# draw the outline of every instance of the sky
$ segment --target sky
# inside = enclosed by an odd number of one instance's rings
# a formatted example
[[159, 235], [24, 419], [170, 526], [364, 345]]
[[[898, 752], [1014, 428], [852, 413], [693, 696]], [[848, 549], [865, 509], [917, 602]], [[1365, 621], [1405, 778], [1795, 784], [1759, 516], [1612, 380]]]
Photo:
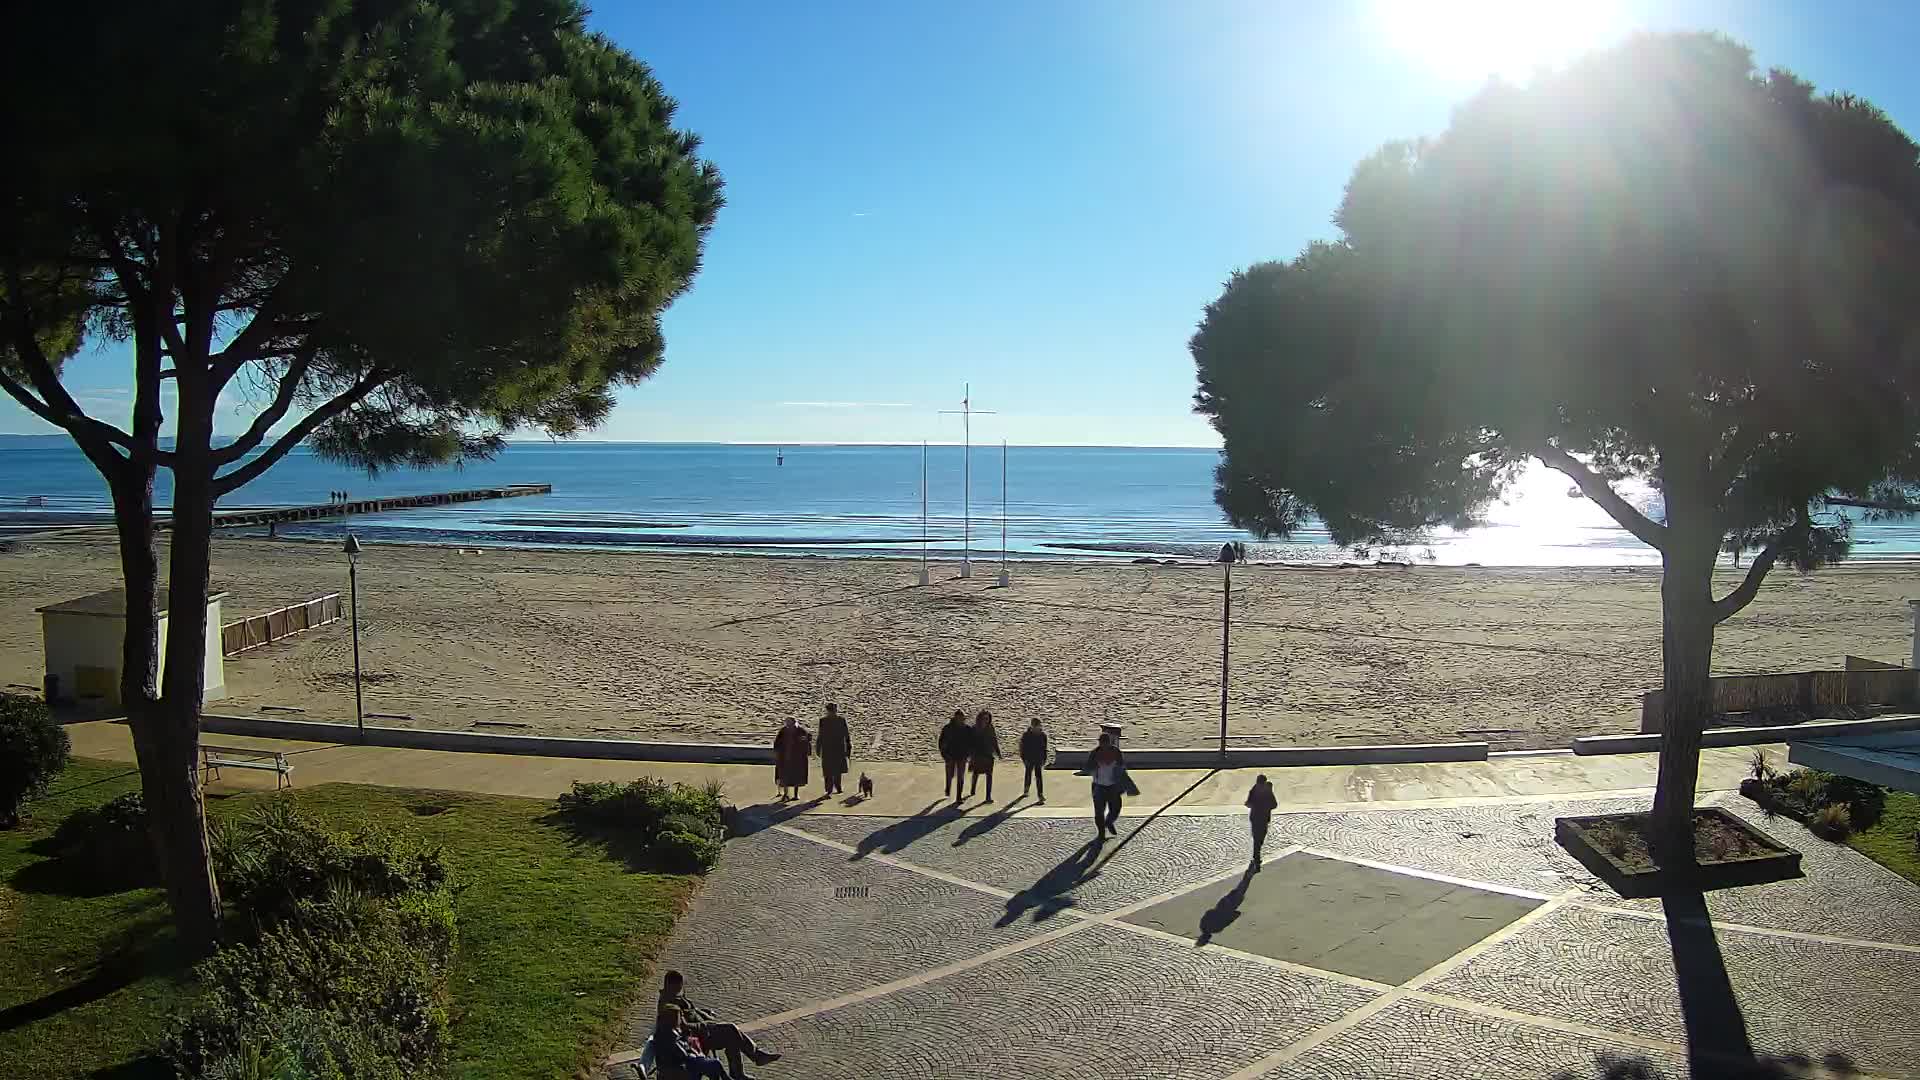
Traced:
[[[1493, 73], [1512, 77], [1639, 29], [1717, 29], [1752, 46], [1761, 66], [1784, 65], [1823, 89], [1845, 89], [1874, 101], [1911, 132], [1920, 133], [1920, 83], [1909, 76], [1920, 5], [1849, 0], [1645, 0], [1356, 0], [1346, 3], [1119, 0], [991, 0], [976, 4], [606, 0], [591, 25], [650, 64], [728, 183], [696, 285], [666, 314], [667, 362], [651, 381], [622, 391], [619, 406], [593, 439], [666, 441], [855, 442], [959, 441], [963, 387], [971, 384], [974, 439], [1022, 444], [1218, 445], [1216, 433], [1190, 409], [1195, 378], [1185, 342], [1233, 269], [1293, 253], [1334, 231], [1329, 220], [1352, 165], [1384, 141], [1439, 132], [1451, 109]], [[66, 378], [84, 404], [106, 419], [124, 419], [131, 368], [126, 347], [105, 344], [71, 360]], [[219, 430], [239, 431], [265, 396], [240, 390], [223, 401]], [[50, 430], [0, 397], [0, 433]]]

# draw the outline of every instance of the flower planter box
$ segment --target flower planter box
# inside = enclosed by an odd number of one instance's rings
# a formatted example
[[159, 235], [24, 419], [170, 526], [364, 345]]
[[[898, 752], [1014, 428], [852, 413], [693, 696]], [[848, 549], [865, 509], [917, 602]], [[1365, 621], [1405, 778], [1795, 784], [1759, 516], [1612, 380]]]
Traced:
[[1648, 814], [1634, 813], [1556, 818], [1556, 842], [1624, 898], [1647, 898], [1678, 890], [1706, 890], [1760, 884], [1801, 876], [1799, 852], [1784, 846], [1735, 815], [1716, 807], [1695, 809], [1694, 823], [1697, 866], [1677, 875], [1660, 868], [1649, 854], [1643, 833]]

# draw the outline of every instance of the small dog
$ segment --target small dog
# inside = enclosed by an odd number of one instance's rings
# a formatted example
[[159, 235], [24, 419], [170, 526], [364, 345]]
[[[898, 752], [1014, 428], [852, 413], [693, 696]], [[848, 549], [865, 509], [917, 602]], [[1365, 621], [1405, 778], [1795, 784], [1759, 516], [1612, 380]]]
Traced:
[[872, 779], [864, 772], [859, 776], [858, 789], [860, 798], [864, 800], [873, 798], [874, 792], [874, 787]]

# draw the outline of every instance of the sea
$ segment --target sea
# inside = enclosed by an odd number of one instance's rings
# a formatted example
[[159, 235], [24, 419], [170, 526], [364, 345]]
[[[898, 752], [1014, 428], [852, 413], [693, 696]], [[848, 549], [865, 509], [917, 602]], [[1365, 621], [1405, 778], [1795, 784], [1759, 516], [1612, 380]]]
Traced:
[[[551, 484], [551, 494], [282, 525], [279, 537], [339, 542], [349, 530], [364, 542], [810, 556], [921, 557], [945, 561], [1212, 559], [1224, 542], [1243, 542], [1251, 559], [1308, 564], [1397, 562], [1495, 566], [1622, 566], [1658, 564], [1657, 554], [1620, 529], [1557, 474], [1543, 469], [1526, 476], [1478, 529], [1437, 532], [1420, 543], [1358, 552], [1337, 544], [1314, 522], [1285, 539], [1261, 540], [1227, 524], [1212, 498], [1217, 450], [1188, 448], [1011, 446], [804, 445], [579, 442], [516, 442], [492, 460], [445, 468], [368, 473], [331, 463], [303, 447], [220, 504], [223, 510], [323, 504], [334, 490], [366, 498], [524, 484]], [[104, 519], [110, 506], [104, 482], [75, 447], [56, 437], [0, 437], [0, 536]], [[1920, 558], [1920, 530], [1913, 522], [1859, 522], [1855, 531], [1855, 559]], [[162, 469], [155, 502], [163, 511], [170, 499], [169, 475]]]

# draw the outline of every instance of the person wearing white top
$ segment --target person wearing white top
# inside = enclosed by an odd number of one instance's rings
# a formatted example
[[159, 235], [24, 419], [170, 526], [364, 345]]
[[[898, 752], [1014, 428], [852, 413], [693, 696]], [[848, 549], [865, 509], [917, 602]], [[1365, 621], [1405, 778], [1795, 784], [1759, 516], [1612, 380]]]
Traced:
[[1087, 771], [1091, 773], [1094, 816], [1098, 835], [1103, 839], [1108, 834], [1117, 834], [1117, 819], [1120, 813], [1123, 787], [1128, 781], [1122, 756], [1109, 733], [1102, 732], [1098, 745], [1089, 757]]

